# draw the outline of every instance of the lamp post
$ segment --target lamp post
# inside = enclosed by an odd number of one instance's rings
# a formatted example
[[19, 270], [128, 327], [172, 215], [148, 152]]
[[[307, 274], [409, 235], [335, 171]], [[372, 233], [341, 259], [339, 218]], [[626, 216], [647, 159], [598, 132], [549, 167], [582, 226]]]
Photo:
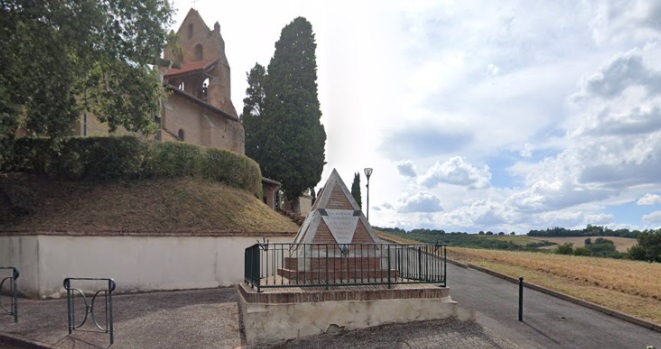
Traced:
[[367, 178], [366, 189], [367, 187], [367, 219], [369, 223], [369, 181], [371, 174], [372, 176], [373, 169], [371, 168], [366, 168], [365, 167], [364, 172]]

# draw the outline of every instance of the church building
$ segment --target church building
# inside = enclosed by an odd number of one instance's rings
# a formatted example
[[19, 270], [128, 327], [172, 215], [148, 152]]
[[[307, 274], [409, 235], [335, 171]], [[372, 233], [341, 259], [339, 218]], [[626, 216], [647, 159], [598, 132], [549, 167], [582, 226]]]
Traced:
[[[244, 155], [245, 149], [245, 136], [243, 127], [231, 99], [230, 67], [225, 52], [225, 44], [220, 32], [220, 25], [217, 21], [211, 31], [207, 26], [197, 10], [191, 9], [178, 30], [179, 44], [183, 53], [179, 68], [162, 68], [164, 82], [172, 93], [164, 103], [160, 122], [162, 140], [178, 140], [204, 146], [225, 148]], [[166, 46], [164, 59], [174, 62], [178, 60]]]

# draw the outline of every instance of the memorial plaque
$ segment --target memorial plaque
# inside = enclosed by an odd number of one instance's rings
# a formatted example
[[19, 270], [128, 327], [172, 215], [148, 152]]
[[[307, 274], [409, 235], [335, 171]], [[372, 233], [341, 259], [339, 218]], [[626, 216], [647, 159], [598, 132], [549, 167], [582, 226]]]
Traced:
[[326, 216], [322, 214], [322, 218], [330, 230], [338, 244], [350, 244], [352, 240], [360, 217], [354, 214], [354, 210], [325, 209]]

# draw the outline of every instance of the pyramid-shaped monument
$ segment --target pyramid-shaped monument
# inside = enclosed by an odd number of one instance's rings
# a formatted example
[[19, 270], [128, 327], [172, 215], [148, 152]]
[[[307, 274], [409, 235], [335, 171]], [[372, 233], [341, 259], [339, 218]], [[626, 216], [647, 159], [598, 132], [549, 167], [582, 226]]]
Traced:
[[296, 284], [305, 283], [319, 284], [324, 283], [334, 283], [338, 280], [362, 279], [383, 280], [387, 277], [398, 277], [398, 271], [389, 269], [387, 250], [380, 239], [374, 233], [369, 223], [337, 172], [333, 170], [311, 211], [306, 218], [284, 260], [284, 264], [278, 270], [278, 275], [285, 279], [294, 280]]
[[370, 244], [381, 243], [380, 239], [374, 233], [370, 225], [359, 206], [335, 169], [334, 169], [319, 195], [311, 211], [307, 216], [296, 236], [294, 242], [298, 244], [337, 244], [341, 245], [352, 244]]

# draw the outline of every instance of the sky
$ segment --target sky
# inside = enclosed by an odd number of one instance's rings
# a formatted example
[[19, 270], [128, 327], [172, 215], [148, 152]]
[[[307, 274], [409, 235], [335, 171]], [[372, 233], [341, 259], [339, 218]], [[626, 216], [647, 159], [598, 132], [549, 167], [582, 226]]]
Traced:
[[374, 168], [370, 181], [370, 224], [382, 227], [432, 228], [473, 233], [480, 231], [527, 233], [531, 229], [555, 227], [580, 228], [590, 224], [613, 228], [646, 229], [661, 228], [661, 2], [652, 0], [458, 1], [393, 0], [389, 1], [254, 1], [176, 0], [175, 30], [193, 5], [209, 27], [219, 21], [232, 74], [232, 100], [237, 110], [242, 110], [246, 86], [246, 73], [256, 62], [267, 66], [283, 27], [300, 15], [311, 21], [317, 42], [318, 88], [324, 127], [327, 133], [326, 160], [320, 187], [335, 167], [349, 187], [355, 172], [360, 172], [364, 212], [366, 203], [364, 167]]

